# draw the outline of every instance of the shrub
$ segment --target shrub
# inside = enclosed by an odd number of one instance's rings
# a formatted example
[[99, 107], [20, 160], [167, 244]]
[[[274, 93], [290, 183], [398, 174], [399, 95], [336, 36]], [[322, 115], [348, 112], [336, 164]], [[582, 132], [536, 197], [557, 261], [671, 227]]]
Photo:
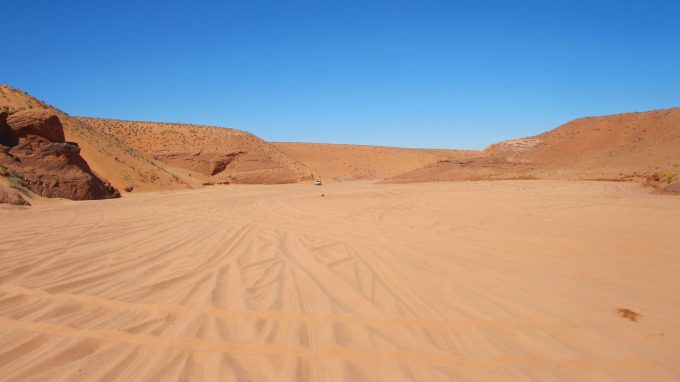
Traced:
[[13, 170], [0, 165], [0, 175], [6, 178], [10, 186], [14, 189], [24, 194], [28, 194], [29, 192], [24, 183], [24, 179]]
[[673, 172], [669, 172], [664, 175], [664, 180], [669, 184], [674, 181], [674, 180], [677, 176], [677, 174]]

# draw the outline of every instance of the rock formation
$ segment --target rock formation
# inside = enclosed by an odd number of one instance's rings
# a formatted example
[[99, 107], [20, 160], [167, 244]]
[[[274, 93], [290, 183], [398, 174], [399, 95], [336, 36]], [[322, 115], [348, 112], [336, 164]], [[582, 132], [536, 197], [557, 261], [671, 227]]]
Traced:
[[28, 109], [12, 113], [4, 112], [0, 113], [0, 165], [12, 172], [27, 189], [43, 197], [60, 197], [74, 200], [101, 199], [120, 197], [119, 192], [106, 182], [95, 175], [80, 154], [80, 148], [77, 143], [65, 141], [64, 131], [58, 116], [47, 109]]
[[159, 150], [151, 152], [152, 158], [174, 166], [187, 169], [207, 175], [212, 176], [216, 175], [225, 170], [228, 165], [245, 152], [239, 151], [226, 153], [220, 152], [213, 152], [197, 149], [189, 150]]
[[16, 205], [25, 205], [30, 206], [30, 204], [16, 191], [10, 187], [0, 183], [0, 203], [4, 203]]

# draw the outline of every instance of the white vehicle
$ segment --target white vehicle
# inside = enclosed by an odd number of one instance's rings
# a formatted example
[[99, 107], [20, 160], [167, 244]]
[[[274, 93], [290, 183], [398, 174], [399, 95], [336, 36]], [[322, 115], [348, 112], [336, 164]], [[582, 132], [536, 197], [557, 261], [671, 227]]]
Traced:
[[317, 180], [314, 182], [315, 186], [321, 186], [322, 184], [321, 180]]

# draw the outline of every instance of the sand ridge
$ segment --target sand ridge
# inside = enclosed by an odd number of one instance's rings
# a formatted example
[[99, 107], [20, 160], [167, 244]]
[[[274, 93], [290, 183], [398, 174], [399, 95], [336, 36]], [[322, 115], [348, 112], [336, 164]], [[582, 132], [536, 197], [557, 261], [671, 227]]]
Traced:
[[[132, 194], [123, 199], [74, 202], [56, 200], [27, 209], [0, 208], [0, 219], [15, 222], [0, 232], [0, 380], [257, 380], [528, 380], [639, 379], [678, 380], [680, 371], [675, 362], [680, 355], [677, 254], [679, 250], [674, 223], [680, 211], [680, 198], [651, 194], [632, 184], [600, 182], [504, 181], [383, 185], [364, 182], [333, 183], [319, 188], [306, 184], [266, 186], [217, 186], [196, 190]], [[620, 316], [620, 308], [640, 313], [636, 322]]]

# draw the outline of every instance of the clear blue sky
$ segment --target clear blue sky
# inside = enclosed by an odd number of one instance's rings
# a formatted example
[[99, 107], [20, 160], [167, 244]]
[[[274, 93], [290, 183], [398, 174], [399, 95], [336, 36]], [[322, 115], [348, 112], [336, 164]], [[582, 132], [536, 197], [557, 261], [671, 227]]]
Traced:
[[2, 57], [0, 61], [0, 81], [22, 89], [74, 115], [221, 125], [250, 131], [267, 140], [371, 144], [418, 147], [481, 148], [494, 141], [543, 132], [575, 117], [680, 106], [680, 1], [519, 0], [515, 1], [369, 1], [311, 0], [182, 2], [174, 1], [49, 1], [3, 0], [0, 9], [2, 24]]

